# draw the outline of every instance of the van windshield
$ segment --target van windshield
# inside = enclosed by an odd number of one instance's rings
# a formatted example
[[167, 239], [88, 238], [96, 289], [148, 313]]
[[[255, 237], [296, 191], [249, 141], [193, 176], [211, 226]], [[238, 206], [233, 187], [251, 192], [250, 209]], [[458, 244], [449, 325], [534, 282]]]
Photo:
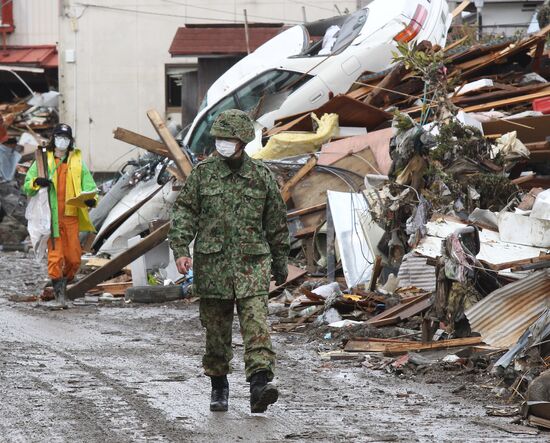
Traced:
[[366, 22], [368, 11], [367, 9], [361, 9], [350, 15], [343, 25], [338, 34], [337, 40], [335, 42], [331, 52], [336, 53], [350, 45], [360, 33]]
[[270, 70], [261, 74], [235, 90], [232, 94], [223, 99], [211, 108], [201, 119], [197, 125], [190, 139], [189, 148], [194, 154], [210, 154], [214, 148], [214, 139], [209, 133], [211, 126], [218, 115], [222, 112], [229, 109], [239, 109], [252, 115], [256, 114], [256, 107], [260, 110], [259, 116], [278, 108], [281, 104], [281, 100], [268, 100], [277, 95], [281, 95], [282, 102], [289, 95], [313, 77], [297, 72], [278, 70]]

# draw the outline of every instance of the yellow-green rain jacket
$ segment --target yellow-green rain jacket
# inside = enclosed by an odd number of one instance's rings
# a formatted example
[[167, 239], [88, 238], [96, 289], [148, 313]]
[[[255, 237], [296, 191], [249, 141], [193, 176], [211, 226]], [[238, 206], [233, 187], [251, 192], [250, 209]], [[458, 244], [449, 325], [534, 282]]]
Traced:
[[[82, 160], [81, 150], [75, 149], [69, 152], [66, 190], [66, 201], [78, 196], [83, 192], [92, 192], [98, 189], [89, 170]], [[59, 227], [57, 197], [57, 172], [53, 152], [47, 152], [48, 166], [48, 176], [54, 185], [49, 187], [49, 198], [51, 209], [53, 235], [55, 238], [59, 237]], [[65, 205], [65, 216], [78, 216], [79, 226], [79, 231], [88, 231], [95, 232], [95, 229], [90, 219], [88, 209], [80, 208], [69, 205]], [[34, 182], [38, 174], [36, 161], [34, 162], [29, 169], [26, 176], [24, 186], [24, 190], [27, 195], [32, 196], [36, 194], [40, 188]]]

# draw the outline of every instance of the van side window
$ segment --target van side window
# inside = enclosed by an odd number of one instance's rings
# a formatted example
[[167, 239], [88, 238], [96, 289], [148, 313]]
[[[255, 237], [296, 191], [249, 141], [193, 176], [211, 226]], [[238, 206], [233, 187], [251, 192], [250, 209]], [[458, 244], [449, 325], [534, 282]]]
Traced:
[[[266, 113], [279, 108], [282, 102], [293, 92], [313, 77], [313, 76], [297, 72], [278, 70], [270, 70], [259, 75], [237, 89], [233, 93], [216, 104], [201, 119], [190, 138], [189, 147], [194, 154], [210, 154], [214, 149], [214, 139], [209, 133], [211, 126], [216, 118], [222, 111], [235, 108], [249, 113], [258, 117]], [[259, 106], [259, 112], [253, 112]]]
[[342, 26], [337, 39], [332, 48], [332, 53], [337, 53], [351, 44], [360, 33], [366, 21], [368, 13], [368, 9], [361, 9], [349, 16]]
[[215, 144], [214, 138], [209, 134], [210, 128], [218, 115], [225, 110], [238, 108], [232, 95], [222, 100], [207, 113], [203, 117], [195, 129], [190, 144], [191, 151], [196, 154], [208, 154], [213, 151]]
[[262, 74], [235, 91], [236, 99], [240, 109], [246, 112], [253, 110], [259, 103], [261, 99], [265, 96], [276, 94], [285, 91], [292, 92], [303, 84], [302, 78], [309, 80], [310, 76], [295, 72], [278, 70], [272, 70]]

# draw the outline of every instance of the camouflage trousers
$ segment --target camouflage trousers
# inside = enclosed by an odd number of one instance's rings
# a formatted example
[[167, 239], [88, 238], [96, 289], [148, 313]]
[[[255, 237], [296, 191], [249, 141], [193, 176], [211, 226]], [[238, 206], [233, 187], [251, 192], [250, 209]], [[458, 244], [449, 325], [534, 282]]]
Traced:
[[205, 298], [200, 298], [200, 319], [203, 326], [206, 330], [206, 350], [202, 361], [206, 376], [218, 376], [225, 375], [231, 372], [230, 363], [233, 357], [232, 344], [232, 328], [235, 303], [237, 307], [241, 335], [243, 339], [246, 380], [249, 381], [251, 376], [258, 371], [267, 371], [269, 380], [272, 380], [275, 361], [275, 354], [272, 349], [267, 320], [268, 311], [267, 306], [268, 296], [264, 295], [232, 300], [225, 300]]

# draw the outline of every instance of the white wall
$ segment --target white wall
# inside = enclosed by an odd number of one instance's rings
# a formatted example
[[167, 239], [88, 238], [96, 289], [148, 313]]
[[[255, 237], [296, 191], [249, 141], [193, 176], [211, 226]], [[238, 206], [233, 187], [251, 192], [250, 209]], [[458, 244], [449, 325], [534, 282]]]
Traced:
[[[501, 33], [509, 35], [513, 35], [517, 31], [526, 31], [533, 15], [533, 10], [522, 11], [523, 5], [527, 2], [503, 2], [501, 3], [486, 3], [482, 10], [482, 22], [485, 33]], [[511, 28], [507, 26], [503, 27], [498, 25], [521, 25], [516, 27]], [[486, 28], [490, 26], [496, 27]]]
[[[62, 94], [61, 119], [74, 127], [77, 144], [83, 151], [88, 165], [95, 171], [114, 171], [130, 158], [134, 157], [138, 151], [130, 152], [131, 146], [113, 139], [111, 131], [118, 126], [152, 137], [156, 135], [146, 116], [147, 109], [155, 108], [163, 114], [165, 107], [165, 64], [193, 62], [193, 59], [171, 58], [168, 50], [177, 29], [187, 23], [232, 23], [243, 20], [242, 9], [247, 8], [249, 21], [298, 23], [302, 21], [302, 5], [308, 21], [337, 15], [332, 1], [324, 0], [301, 2], [282, 0], [231, 1], [169, 0], [65, 0], [64, 14], [60, 27], [60, 90]], [[357, 3], [353, 1], [337, 2], [342, 13], [346, 7], [353, 12]], [[66, 63], [66, 50], [75, 50], [76, 63]], [[89, 2], [105, 8], [91, 6], [81, 7], [75, 3], [85, 4]], [[182, 2], [198, 6], [181, 6]]]
[[15, 28], [15, 32], [9, 35], [7, 41], [8, 45], [36, 45], [57, 44], [59, 33], [59, 0], [13, 0], [13, 11]]

